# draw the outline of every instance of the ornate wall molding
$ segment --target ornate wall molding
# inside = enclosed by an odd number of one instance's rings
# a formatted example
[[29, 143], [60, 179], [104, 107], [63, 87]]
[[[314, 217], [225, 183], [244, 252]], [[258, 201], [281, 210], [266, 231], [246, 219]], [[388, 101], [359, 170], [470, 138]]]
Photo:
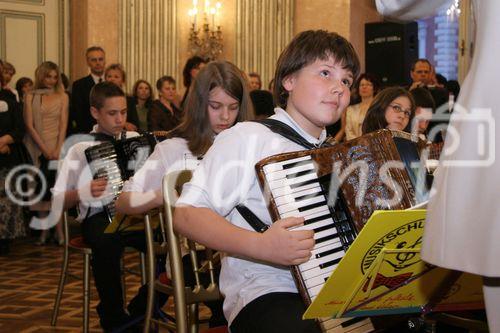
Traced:
[[24, 21], [22, 20], [34, 21], [36, 25], [37, 44], [36, 47], [36, 63], [39, 64], [45, 60], [45, 13], [31, 13], [27, 12], [4, 10], [0, 10], [0, 58], [6, 59], [7, 49], [7, 33], [6, 20], [8, 19], [19, 20]]
[[264, 89], [266, 89], [269, 82], [274, 76], [275, 65], [278, 57], [281, 52], [293, 36], [293, 29], [295, 0], [237, 0], [236, 15], [236, 34], [235, 61], [236, 65], [246, 72], [255, 71], [261, 75]]
[[178, 60], [178, 33], [176, 13], [177, 0], [124, 0], [119, 2], [120, 17], [119, 28], [119, 62], [124, 66], [127, 73], [127, 91], [130, 91], [135, 81], [139, 79], [145, 79], [154, 86], [158, 78], [162, 75], [173, 75], [180, 80]]

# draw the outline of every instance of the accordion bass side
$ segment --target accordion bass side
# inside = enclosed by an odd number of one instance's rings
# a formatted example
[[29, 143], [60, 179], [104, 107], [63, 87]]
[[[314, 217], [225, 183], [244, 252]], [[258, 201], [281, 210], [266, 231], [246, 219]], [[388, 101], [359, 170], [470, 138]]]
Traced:
[[85, 150], [85, 154], [94, 178], [106, 178], [108, 182], [108, 187], [110, 191], [109, 196], [103, 199], [103, 206], [110, 223], [116, 213], [115, 204], [116, 199], [121, 192], [124, 182], [130, 178], [145, 162], [154, 149], [157, 142], [157, 135], [147, 133], [140, 136], [130, 138], [122, 140], [109, 141], [90, 147]]
[[[288, 153], [271, 156], [261, 161], [255, 166], [260, 184], [268, 201], [268, 208], [273, 221], [287, 217], [300, 216], [305, 218], [304, 225], [297, 229], [314, 230], [315, 245], [310, 261], [291, 268], [300, 293], [307, 306], [317, 296], [323, 285], [347, 251], [349, 246], [375, 210], [380, 209], [406, 209], [425, 199], [427, 189], [420, 161], [420, 151], [427, 147], [425, 142], [407, 133], [387, 130], [380, 130], [341, 144], [330, 147]], [[323, 331], [328, 331], [322, 324]]]

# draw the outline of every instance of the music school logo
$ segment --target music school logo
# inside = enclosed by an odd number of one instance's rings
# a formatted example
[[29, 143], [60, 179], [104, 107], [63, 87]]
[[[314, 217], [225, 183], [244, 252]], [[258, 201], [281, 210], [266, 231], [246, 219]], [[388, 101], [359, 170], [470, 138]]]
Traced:
[[[363, 275], [374, 262], [379, 254], [385, 249], [420, 249], [423, 237], [415, 237], [414, 230], [423, 229], [425, 223], [425, 219], [421, 219], [410, 222], [391, 231], [376, 241], [367, 251], [361, 263], [361, 271]], [[420, 256], [418, 252], [403, 252], [392, 255], [385, 256], [383, 264], [384, 268], [384, 274], [377, 272], [372, 289], [375, 289], [380, 286], [391, 288], [400, 284], [412, 276], [414, 273], [405, 270], [421, 261]], [[370, 278], [363, 289], [367, 289]]]

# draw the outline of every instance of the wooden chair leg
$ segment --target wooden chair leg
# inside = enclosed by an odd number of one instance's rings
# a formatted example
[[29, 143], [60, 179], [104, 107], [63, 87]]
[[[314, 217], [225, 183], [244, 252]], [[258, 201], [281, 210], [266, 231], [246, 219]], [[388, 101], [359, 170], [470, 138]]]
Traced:
[[90, 297], [90, 254], [84, 254], [84, 261], [83, 284], [83, 296], [84, 300], [83, 319], [83, 332], [86, 333], [89, 331], [89, 319]]
[[69, 257], [69, 252], [67, 248], [68, 247], [65, 247], [63, 256], [63, 260], [61, 272], [55, 302], [52, 315], [51, 324], [53, 326], [57, 325], [56, 324], [59, 311], [61, 299], [63, 294], [64, 287], [66, 282], [68, 265]]

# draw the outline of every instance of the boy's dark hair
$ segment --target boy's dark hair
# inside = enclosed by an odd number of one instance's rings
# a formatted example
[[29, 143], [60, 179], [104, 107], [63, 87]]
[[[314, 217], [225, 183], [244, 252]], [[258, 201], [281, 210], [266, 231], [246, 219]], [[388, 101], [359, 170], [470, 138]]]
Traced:
[[273, 98], [272, 94], [268, 91], [264, 90], [254, 90], [250, 92], [250, 97], [252, 101], [256, 118], [260, 119], [261, 118], [266, 118], [274, 114], [274, 107]]
[[455, 99], [455, 101], [458, 97], [460, 90], [460, 85], [458, 81], [454, 80], [449, 80], [446, 85], [447, 90], [454, 95]]
[[430, 93], [428, 89], [420, 87], [413, 89], [410, 92], [414, 100], [416, 109], [418, 107], [432, 109], [432, 112], [436, 111], [435, 110], [435, 103], [431, 93]]
[[113, 83], [104, 81], [95, 85], [91, 90], [90, 95], [90, 106], [95, 108], [99, 110], [102, 108], [107, 98], [125, 96], [124, 91], [119, 87]]
[[88, 48], [87, 49], [85, 53], [86, 57], [87, 57], [90, 52], [96, 51], [100, 51], [104, 53], [105, 53], [104, 49], [102, 47], [98, 46], [92, 46]]
[[377, 94], [369, 107], [362, 125], [362, 133], [365, 134], [386, 128], [388, 125], [385, 115], [387, 109], [392, 102], [397, 98], [401, 96], [405, 96], [410, 100], [411, 108], [411, 113], [408, 125], [408, 127], [404, 130], [407, 131], [415, 114], [415, 104], [412, 96], [407, 90], [401, 87], [390, 87], [384, 89]]
[[171, 76], [163, 76], [159, 78], [156, 83], [156, 87], [158, 91], [161, 89], [164, 83], [164, 82], [168, 82], [173, 85], [176, 86], [176, 82], [174, 78]]
[[336, 33], [323, 30], [310, 30], [302, 32], [296, 36], [291, 41], [281, 54], [277, 62], [274, 80], [273, 92], [276, 105], [282, 108], [286, 108], [288, 97], [288, 93], [282, 84], [283, 80], [288, 76], [319, 59], [323, 60], [332, 57], [346, 69], [352, 71], [354, 81], [359, 74], [360, 66], [359, 60], [355, 51], [351, 43], [341, 36]]

